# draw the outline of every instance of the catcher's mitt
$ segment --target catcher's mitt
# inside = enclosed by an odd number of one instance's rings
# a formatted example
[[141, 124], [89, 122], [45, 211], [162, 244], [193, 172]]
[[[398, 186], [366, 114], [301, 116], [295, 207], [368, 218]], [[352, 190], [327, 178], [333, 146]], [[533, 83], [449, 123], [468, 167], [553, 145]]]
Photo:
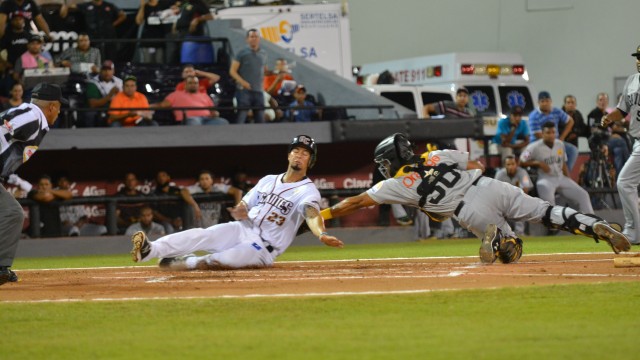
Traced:
[[509, 237], [500, 239], [500, 243], [498, 251], [498, 258], [503, 264], [513, 263], [518, 261], [522, 255], [523, 249], [523, 244], [522, 240], [518, 238]]

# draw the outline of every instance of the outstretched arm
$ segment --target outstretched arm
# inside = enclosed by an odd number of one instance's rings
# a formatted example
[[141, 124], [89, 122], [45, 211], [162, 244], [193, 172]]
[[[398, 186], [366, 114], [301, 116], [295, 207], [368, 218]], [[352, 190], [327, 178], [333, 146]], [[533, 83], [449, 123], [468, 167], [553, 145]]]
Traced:
[[318, 237], [321, 242], [328, 246], [337, 247], [342, 248], [344, 245], [342, 241], [335, 237], [328, 234], [326, 231], [324, 224], [324, 220], [319, 211], [314, 207], [309, 205], [305, 205], [305, 216], [306, 222], [310, 229], [313, 234]]
[[365, 192], [364, 192], [356, 196], [346, 198], [337, 204], [329, 208], [322, 210], [321, 213], [322, 217], [326, 220], [336, 217], [338, 217], [350, 214], [356, 211], [361, 208], [375, 205], [379, 205]]

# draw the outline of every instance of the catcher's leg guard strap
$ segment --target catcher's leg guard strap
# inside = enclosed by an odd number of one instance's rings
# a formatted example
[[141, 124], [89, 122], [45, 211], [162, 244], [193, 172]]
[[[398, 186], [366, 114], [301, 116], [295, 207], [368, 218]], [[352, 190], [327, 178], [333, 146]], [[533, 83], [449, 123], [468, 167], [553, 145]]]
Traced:
[[576, 234], [588, 236], [595, 236], [592, 226], [595, 222], [603, 220], [600, 218], [591, 214], [584, 214], [568, 207], [552, 206], [547, 209], [543, 222], [548, 227], [567, 231]]

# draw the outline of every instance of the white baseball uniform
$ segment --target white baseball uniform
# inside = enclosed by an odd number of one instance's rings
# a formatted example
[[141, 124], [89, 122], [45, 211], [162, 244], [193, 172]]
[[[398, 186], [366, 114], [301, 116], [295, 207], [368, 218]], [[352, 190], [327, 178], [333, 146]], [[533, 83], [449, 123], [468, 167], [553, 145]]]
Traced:
[[555, 206], [555, 193], [560, 194], [571, 201], [575, 201], [578, 205], [579, 210], [584, 213], [594, 214], [588, 192], [581, 187], [574, 181], [563, 174], [563, 166], [567, 159], [564, 143], [556, 138], [552, 147], [547, 146], [541, 138], [527, 145], [520, 157], [521, 162], [534, 160], [546, 163], [550, 169], [549, 173], [544, 172], [540, 167], [537, 171], [538, 177], [536, 183], [536, 187], [539, 197]]
[[307, 178], [294, 183], [283, 183], [284, 174], [264, 176], [243, 198], [248, 208], [248, 219], [215, 225], [205, 229], [192, 229], [166, 236], [150, 243], [151, 251], [143, 261], [158, 257], [162, 258], [182, 256], [198, 251], [205, 251], [211, 254], [191, 259], [186, 262], [187, 267], [194, 268], [197, 262], [205, 260], [207, 264], [234, 268], [271, 266], [276, 258], [290, 246], [304, 218], [305, 209], [308, 205], [320, 211], [320, 194], [313, 182]]
[[629, 134], [634, 138], [633, 150], [631, 155], [621, 170], [617, 180], [617, 186], [623, 208], [625, 219], [625, 225], [623, 233], [627, 236], [632, 244], [640, 244], [640, 213], [638, 209], [638, 187], [640, 184], [640, 80], [640, 74], [632, 74], [626, 81], [620, 101], [616, 107], [625, 114], [630, 114]]
[[[453, 217], [465, 228], [481, 239], [488, 224], [496, 224], [506, 237], [517, 237], [506, 220], [521, 221], [542, 222], [551, 206], [548, 202], [527, 195], [519, 188], [497, 180], [482, 176], [480, 170], [458, 170], [467, 168], [468, 153], [455, 150], [437, 150], [429, 153], [426, 165], [433, 166], [440, 164], [457, 165], [457, 169], [452, 170], [440, 180], [431, 194], [427, 196], [427, 200], [421, 210], [440, 216]], [[416, 172], [400, 173], [395, 177], [379, 182], [366, 192], [376, 203], [400, 203], [419, 208], [420, 195], [416, 191], [422, 180]], [[564, 210], [569, 215], [576, 214], [580, 223], [590, 226], [598, 220], [585, 216], [572, 209], [554, 206], [548, 214], [553, 224], [560, 226], [565, 224]]]

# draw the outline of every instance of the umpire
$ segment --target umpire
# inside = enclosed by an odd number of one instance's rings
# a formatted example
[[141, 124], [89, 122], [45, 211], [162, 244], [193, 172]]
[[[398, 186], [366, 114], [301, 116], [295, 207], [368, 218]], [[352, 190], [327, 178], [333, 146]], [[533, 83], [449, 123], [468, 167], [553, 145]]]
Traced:
[[0, 125], [0, 285], [9, 282], [15, 282], [19, 279], [16, 274], [10, 270], [16, 253], [24, 218], [22, 208], [15, 198], [3, 187], [2, 182], [17, 170], [20, 165], [28, 160], [35, 152], [48, 131], [50, 126], [54, 124], [60, 112], [61, 104], [68, 104], [67, 100], [63, 98], [61, 88], [56, 84], [39, 83], [32, 91], [32, 98], [31, 103], [25, 103], [0, 114], [2, 125]]

